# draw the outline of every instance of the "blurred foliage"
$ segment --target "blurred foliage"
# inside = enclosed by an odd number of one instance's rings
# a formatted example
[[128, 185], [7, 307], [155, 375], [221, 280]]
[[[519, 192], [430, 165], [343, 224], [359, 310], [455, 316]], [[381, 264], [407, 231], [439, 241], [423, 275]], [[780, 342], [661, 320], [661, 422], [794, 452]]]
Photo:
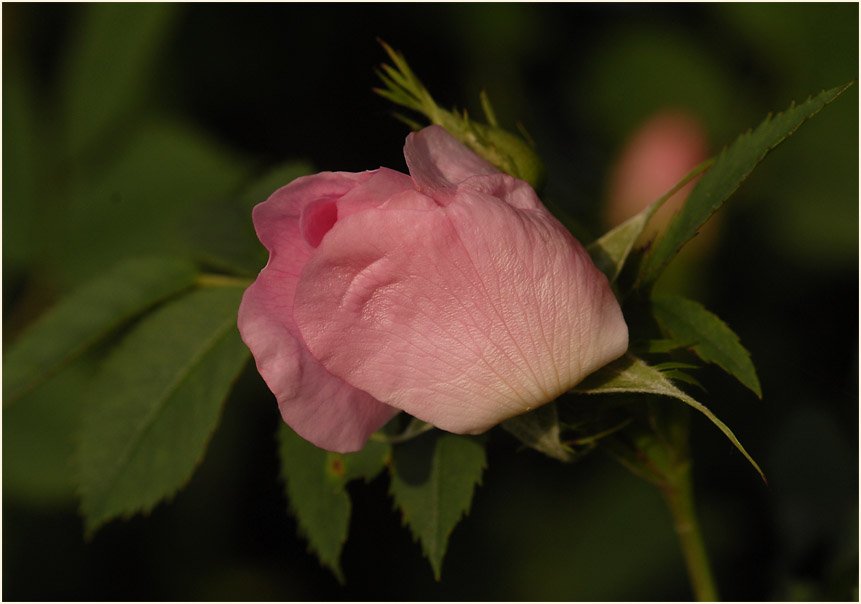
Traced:
[[[356, 5], [106, 5], [5, 3], [3, 9], [3, 317], [5, 346], [61, 295], [125, 257], [154, 252], [184, 256], [208, 268], [252, 275], [266, 260], [252, 230], [249, 207], [292, 178], [314, 168], [359, 171], [383, 165], [403, 170], [401, 149], [406, 130], [370, 90], [377, 82], [372, 69], [385, 59], [376, 37], [402, 50], [443, 107], [468, 106], [486, 88], [501, 124], [524, 123], [548, 167], [547, 197], [593, 235], [603, 232], [600, 207], [611, 163], [629, 133], [657, 109], [677, 105], [701, 117], [710, 130], [714, 152], [771, 112], [858, 77], [857, 4], [540, 5], [528, 4]], [[392, 509], [386, 478], [349, 484], [353, 511], [341, 562], [344, 587], [306, 551], [278, 484], [277, 408], [253, 368], [247, 368], [224, 407], [224, 416], [200, 469], [172, 504], [158, 506], [147, 516], [109, 525], [87, 543], [70, 494], [71, 439], [98, 349], [3, 413], [3, 599], [412, 600], [686, 599], [689, 593], [680, 552], [658, 493], [600, 456], [569, 467], [513, 447], [514, 440], [498, 430], [489, 438], [488, 467], [467, 519], [452, 533], [440, 583]], [[708, 391], [702, 400], [729, 424], [770, 476], [767, 490], [707, 422], [694, 420], [695, 475], [702, 520], [722, 594], [727, 599], [858, 599], [858, 89], [856, 85], [764, 162], [727, 205], [719, 243], [692, 273], [681, 270], [666, 286], [688, 290], [738, 332], [756, 364], [763, 390], [762, 401], [716, 371], [697, 374]]]

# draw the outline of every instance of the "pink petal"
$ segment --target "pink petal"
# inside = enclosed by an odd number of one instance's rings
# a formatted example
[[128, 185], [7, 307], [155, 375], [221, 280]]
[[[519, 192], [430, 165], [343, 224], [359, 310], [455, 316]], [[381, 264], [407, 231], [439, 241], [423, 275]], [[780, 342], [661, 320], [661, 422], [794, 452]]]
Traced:
[[324, 198], [315, 201], [305, 206], [300, 216], [300, 228], [303, 238], [307, 244], [314, 248], [318, 247], [323, 237], [334, 225], [337, 220], [338, 214], [338, 210], [336, 200], [329, 198]]
[[[330, 372], [378, 399], [444, 429], [461, 433], [479, 433], [507, 418], [550, 401], [596, 369], [624, 353], [627, 346], [627, 327], [608, 283], [579, 244], [544, 208], [519, 209], [518, 204], [532, 205], [515, 179], [498, 174], [471, 180], [456, 190], [448, 206], [425, 209], [376, 209], [357, 213], [336, 223], [305, 267], [296, 290], [295, 314], [304, 342]], [[502, 200], [481, 190], [505, 194]], [[415, 168], [428, 175], [427, 164]]]
[[497, 169], [471, 151], [440, 126], [429, 126], [418, 132], [408, 135], [404, 149], [404, 153], [410, 173], [421, 191], [431, 196], [443, 205], [449, 203], [455, 192], [457, 185], [469, 178], [479, 175], [499, 174]]
[[257, 234], [261, 242], [270, 252], [293, 252], [295, 248], [304, 249], [309, 252], [296, 259], [295, 263], [300, 269], [311, 252], [305, 247], [297, 224], [293, 224], [300, 216], [305, 207], [320, 200], [328, 199], [337, 200], [356, 187], [373, 178], [374, 172], [357, 173], [359, 174], [324, 172], [317, 174], [298, 178], [275, 192], [264, 202], [259, 204], [253, 209], [252, 216]]
[[352, 214], [366, 209], [375, 208], [387, 203], [394, 197], [405, 195], [413, 196], [416, 194], [414, 181], [407, 175], [387, 168], [381, 168], [369, 173], [373, 176], [363, 183], [360, 187], [356, 187], [339, 199], [337, 203], [338, 209], [338, 220], [342, 220]]
[[[386, 423], [397, 411], [334, 376], [313, 357], [301, 338], [293, 316], [293, 301], [301, 270], [326, 233], [325, 224], [331, 217], [331, 204], [339, 202], [348, 192], [373, 180], [377, 173], [367, 172], [360, 174], [326, 173], [301, 178], [278, 190], [265, 202], [255, 207], [253, 217], [260, 239], [270, 251], [270, 260], [257, 279], [245, 292], [239, 311], [238, 325], [243, 339], [254, 355], [259, 372], [277, 398], [282, 417], [303, 437], [322, 448], [344, 452], [360, 450], [370, 434]], [[305, 238], [301, 228], [304, 216]]]

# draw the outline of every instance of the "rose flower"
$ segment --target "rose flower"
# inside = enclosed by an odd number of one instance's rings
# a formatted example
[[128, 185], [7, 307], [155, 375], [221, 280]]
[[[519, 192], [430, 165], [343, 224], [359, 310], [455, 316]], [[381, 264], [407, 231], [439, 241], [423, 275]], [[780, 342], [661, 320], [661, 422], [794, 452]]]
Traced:
[[550, 214], [527, 183], [499, 172], [437, 125], [409, 135], [404, 150], [410, 176], [385, 168], [360, 173], [326, 172], [296, 179], [252, 210], [257, 235], [271, 254], [267, 265], [243, 296], [237, 324], [264, 380], [277, 398], [282, 417], [298, 434], [321, 448], [342, 452], [361, 450], [368, 437], [401, 410], [450, 432], [475, 434], [552, 400], [597, 369], [625, 353], [628, 341], [627, 326], [608, 282], [573, 236]]

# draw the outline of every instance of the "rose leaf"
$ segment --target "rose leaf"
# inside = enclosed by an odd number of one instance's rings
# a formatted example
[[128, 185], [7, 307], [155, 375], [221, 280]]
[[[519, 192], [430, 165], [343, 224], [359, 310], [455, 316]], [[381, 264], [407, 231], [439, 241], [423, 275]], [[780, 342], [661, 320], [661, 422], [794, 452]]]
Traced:
[[343, 584], [344, 578], [339, 561], [342, 549], [348, 535], [348, 528], [352, 505], [345, 485], [350, 481], [359, 477], [369, 481], [383, 470], [391, 455], [391, 446], [385, 443], [371, 441], [359, 452], [347, 454], [332, 453], [319, 448], [300, 437], [287, 424], [281, 423], [278, 434], [281, 472], [290, 509], [296, 518], [300, 534], [304, 536], [322, 564], [330, 569], [339, 581]]
[[328, 453], [298, 436], [291, 428], [282, 422], [278, 431], [281, 472], [290, 508], [297, 520], [299, 531], [308, 541], [321, 563], [332, 570], [339, 582], [343, 583], [344, 579], [339, 562], [341, 551], [347, 537], [351, 506], [349, 496], [344, 488], [343, 469], [339, 464], [330, 463]]
[[120, 262], [60, 300], [58, 304], [35, 321], [11, 346], [4, 355], [3, 368], [3, 388], [4, 406], [12, 402], [121, 325], [157, 303], [191, 286], [198, 274], [196, 268], [189, 262], [167, 257], [139, 257]]
[[89, 393], [90, 404], [84, 411], [77, 452], [82, 513], [89, 536], [103, 523], [117, 516], [149, 511], [154, 505], [178, 491], [188, 480], [203, 457], [208, 442], [216, 427], [222, 406], [233, 383], [249, 356], [236, 327], [236, 312], [242, 292], [238, 287], [200, 288], [166, 304], [144, 318], [122, 339], [102, 365]]
[[402, 510], [404, 522], [409, 526], [415, 538], [420, 541], [424, 552], [431, 564], [436, 580], [440, 578], [443, 559], [451, 532], [464, 514], [468, 513], [476, 484], [480, 483], [486, 460], [482, 439], [445, 433], [435, 430], [394, 447], [393, 452], [391, 491], [397, 506]]
[[612, 283], [618, 278], [634, 246], [648, 222], [664, 203], [692, 180], [711, 167], [713, 160], [708, 160], [695, 167], [672, 188], [637, 214], [618, 225], [591, 243], [587, 249], [593, 261], [608, 279]]
[[652, 310], [664, 331], [675, 340], [683, 342], [692, 342], [691, 349], [704, 361], [716, 364], [738, 380], [760, 398], [762, 397], [761, 386], [749, 353], [741, 344], [737, 335], [720, 319], [695, 301], [676, 296], [661, 296], [652, 298]]
[[86, 394], [95, 366], [93, 355], [85, 355], [64, 367], [49, 378], [24, 394], [18, 402], [3, 409], [3, 497], [26, 505], [56, 509], [74, 504], [76, 484], [73, 465], [74, 441], [87, 398]]

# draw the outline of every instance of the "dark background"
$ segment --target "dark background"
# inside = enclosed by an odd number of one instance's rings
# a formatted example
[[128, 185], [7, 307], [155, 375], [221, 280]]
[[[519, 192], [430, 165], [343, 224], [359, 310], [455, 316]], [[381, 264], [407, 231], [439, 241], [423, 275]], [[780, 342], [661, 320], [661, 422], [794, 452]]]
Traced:
[[[486, 88], [503, 125], [525, 124], [550, 169], [545, 197], [562, 206], [593, 234], [601, 234], [601, 206], [612, 161], [633, 129], [657, 109], [680, 106], [702, 118], [714, 152], [772, 112], [858, 75], [858, 4], [740, 4], [408, 4], [114, 5], [98, 19], [87, 5], [3, 4], [3, 299], [4, 345], [58, 297], [123, 254], [181, 246], [187, 240], [185, 205], [209, 208], [213, 226], [235, 214], [235, 229], [250, 230], [248, 207], [236, 205], [236, 191], [288, 160], [293, 171], [405, 168], [401, 151], [406, 128], [390, 116], [392, 106], [372, 93], [375, 67], [386, 59], [376, 37], [401, 50], [440, 104], [479, 112], [478, 92]], [[681, 555], [658, 492], [600, 454], [568, 467], [521, 450], [505, 433], [491, 432], [488, 469], [467, 518], [454, 530], [439, 583], [395, 511], [384, 478], [352, 485], [353, 515], [343, 558], [343, 587], [310, 555], [287, 511], [276, 455], [277, 408], [250, 366], [234, 389], [204, 461], [183, 492], [148, 515], [112, 522], [85, 543], [75, 504], [69, 458], [76, 392], [66, 387], [24, 419], [3, 415], [3, 600], [669, 600], [690, 598]], [[706, 368], [697, 374], [709, 391], [702, 400], [729, 424], [769, 477], [768, 487], [705, 418], [694, 420], [695, 476], [701, 515], [721, 594], [726, 600], [858, 599], [858, 89], [855, 85], [771, 155], [723, 209], [719, 241], [709, 255], [679, 269], [666, 287], [692, 295], [731, 325], [754, 356], [764, 391], [761, 401], [720, 373]], [[113, 23], [138, 22], [149, 40], [138, 55], [124, 57]], [[153, 209], [116, 213], [138, 194]], [[215, 251], [204, 259], [218, 265]]]

